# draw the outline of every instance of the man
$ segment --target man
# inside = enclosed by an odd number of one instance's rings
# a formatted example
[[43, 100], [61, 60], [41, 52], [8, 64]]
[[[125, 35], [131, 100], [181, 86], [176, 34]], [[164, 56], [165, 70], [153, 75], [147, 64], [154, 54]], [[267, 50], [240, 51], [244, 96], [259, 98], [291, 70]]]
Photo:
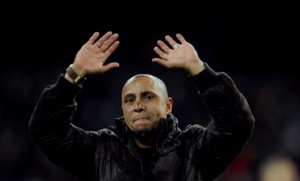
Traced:
[[108, 32], [98, 39], [100, 33], [96, 32], [91, 37], [78, 52], [73, 63], [67, 70], [65, 74], [61, 74], [57, 82], [45, 88], [33, 112], [29, 125], [29, 130], [35, 142], [50, 160], [83, 180], [98, 180], [105, 181], [120, 180], [124, 181], [143, 180], [163, 180], [167, 181], [180, 180], [188, 181], [195, 180], [206, 181], [215, 179], [219, 175], [229, 166], [245, 146], [249, 139], [254, 126], [254, 119], [246, 99], [237, 88], [230, 77], [224, 73], [217, 73], [199, 58], [193, 46], [185, 40], [181, 34], [176, 35], [179, 43], [169, 36], [165, 37], [166, 42], [159, 40], [154, 50], [159, 57], [152, 60], [168, 68], [180, 68], [187, 72], [191, 80], [197, 85], [200, 97], [204, 102], [212, 116], [212, 120], [207, 127], [196, 125], [189, 126], [182, 130], [178, 126], [176, 117], [172, 114], [173, 100], [168, 95], [165, 84], [157, 77], [147, 74], [140, 74], [132, 77], [125, 84], [122, 90], [122, 104], [123, 116], [115, 119], [115, 125], [98, 131], [87, 131], [80, 128], [71, 123], [76, 107], [75, 97], [83, 87], [85, 77], [92, 74], [102, 74], [120, 65], [116, 62], [106, 63], [107, 59], [117, 48], [119, 44], [117, 33]]

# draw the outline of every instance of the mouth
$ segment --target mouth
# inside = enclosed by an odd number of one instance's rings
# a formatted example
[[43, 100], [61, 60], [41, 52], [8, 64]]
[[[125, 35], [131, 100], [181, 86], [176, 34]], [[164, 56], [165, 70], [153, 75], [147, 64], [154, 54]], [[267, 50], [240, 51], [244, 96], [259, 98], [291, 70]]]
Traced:
[[149, 121], [149, 118], [137, 118], [133, 120], [134, 124], [136, 122], [142, 122]]

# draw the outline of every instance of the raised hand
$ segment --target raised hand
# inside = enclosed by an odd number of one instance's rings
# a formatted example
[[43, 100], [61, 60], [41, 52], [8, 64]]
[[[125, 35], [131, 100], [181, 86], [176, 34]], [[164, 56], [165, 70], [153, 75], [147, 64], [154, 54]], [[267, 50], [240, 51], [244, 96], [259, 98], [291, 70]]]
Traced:
[[187, 42], [181, 34], [176, 34], [176, 36], [180, 43], [178, 43], [171, 37], [169, 35], [165, 36], [165, 39], [169, 45], [169, 47], [167, 44], [160, 40], [156, 41], [158, 46], [154, 47], [154, 50], [159, 57], [160, 58], [153, 58], [152, 61], [160, 64], [168, 68], [181, 68], [185, 70], [188, 74], [195, 75], [204, 70], [204, 65], [202, 61], [198, 56], [197, 52], [191, 44]]
[[117, 41], [117, 40], [119, 36], [117, 33], [113, 33], [109, 31], [97, 40], [99, 36], [99, 32], [95, 32], [90, 38], [81, 48], [77, 53], [77, 54], [74, 61], [73, 66], [75, 66], [77, 70], [79, 70], [85, 74], [87, 75], [90, 74], [103, 73], [113, 68], [119, 67], [119, 63], [115, 62], [113, 62], [105, 64], [105, 63], [112, 53], [116, 50], [119, 45], [119, 41]]

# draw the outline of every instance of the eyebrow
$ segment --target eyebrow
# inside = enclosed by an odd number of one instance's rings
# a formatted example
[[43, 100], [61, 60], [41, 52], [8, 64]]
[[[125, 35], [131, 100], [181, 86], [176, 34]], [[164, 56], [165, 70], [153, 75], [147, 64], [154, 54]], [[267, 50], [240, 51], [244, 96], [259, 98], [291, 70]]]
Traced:
[[[145, 91], [140, 94], [140, 95], [144, 96], [148, 94], [152, 94], [157, 95], [155, 92], [149, 91]], [[135, 94], [131, 93], [129, 93], [125, 95], [124, 98], [131, 96], [134, 96], [135, 98]]]

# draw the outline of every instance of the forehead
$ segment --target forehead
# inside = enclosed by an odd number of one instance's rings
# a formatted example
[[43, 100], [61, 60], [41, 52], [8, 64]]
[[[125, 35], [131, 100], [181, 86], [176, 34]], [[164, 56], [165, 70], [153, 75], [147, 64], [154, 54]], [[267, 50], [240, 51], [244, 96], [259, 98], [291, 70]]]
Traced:
[[127, 81], [122, 90], [122, 97], [129, 94], [137, 94], [145, 92], [152, 92], [157, 94], [161, 94], [162, 90], [159, 85], [159, 82], [154, 79], [150, 78], [151, 77], [139, 76], [141, 77], [136, 77], [131, 79]]
[[123, 97], [130, 94], [139, 94], [147, 92], [152, 92], [158, 95], [162, 95], [161, 96], [167, 97], [167, 91], [163, 82], [159, 79], [153, 76], [149, 75], [144, 75], [142, 76], [137, 76], [133, 77], [126, 82], [123, 88], [122, 93], [122, 97]]

